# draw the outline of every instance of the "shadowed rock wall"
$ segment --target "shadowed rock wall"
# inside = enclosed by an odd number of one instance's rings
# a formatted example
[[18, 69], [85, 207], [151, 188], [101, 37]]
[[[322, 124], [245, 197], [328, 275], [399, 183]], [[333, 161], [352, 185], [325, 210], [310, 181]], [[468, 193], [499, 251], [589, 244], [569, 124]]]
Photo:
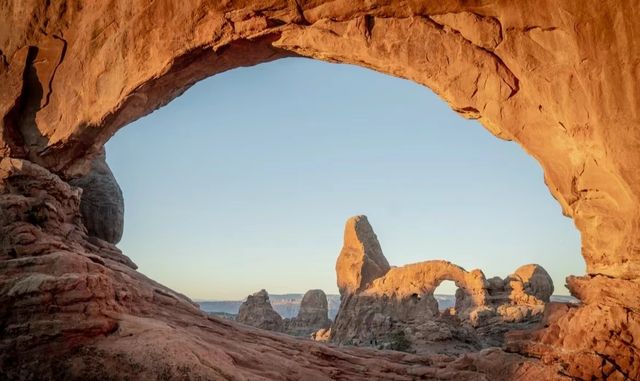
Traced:
[[104, 151], [94, 159], [88, 174], [69, 182], [69, 183], [82, 189], [81, 203], [80, 208], [82, 217], [82, 221], [90, 236], [98, 238], [114, 244], [118, 243], [122, 237], [124, 229], [124, 200], [122, 192], [107, 163]]
[[240, 306], [236, 321], [265, 330], [280, 331], [283, 329], [283, 318], [272, 308], [267, 291], [263, 289], [262, 290], [248, 296], [246, 301]]

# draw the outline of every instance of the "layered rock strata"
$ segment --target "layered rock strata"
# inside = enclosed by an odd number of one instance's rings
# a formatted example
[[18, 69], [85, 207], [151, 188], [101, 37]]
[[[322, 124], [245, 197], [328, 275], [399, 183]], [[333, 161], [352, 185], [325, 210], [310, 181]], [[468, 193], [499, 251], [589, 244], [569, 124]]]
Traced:
[[[497, 375], [555, 377], [559, 367], [541, 367], [525, 359], [536, 367], [522, 367], [522, 356], [493, 351], [481, 352], [463, 360], [450, 358], [428, 359], [408, 354], [357, 349], [340, 349], [207, 316], [188, 298], [153, 281], [135, 270], [135, 265], [112, 244], [89, 236], [81, 221], [80, 203], [81, 189], [70, 185], [44, 168], [25, 160], [2, 158], [0, 162], [0, 328], [0, 378], [10, 380], [61, 380], [200, 379], [214, 380], [231, 379], [367, 380], [378, 379], [413, 380], [417, 378], [474, 380]], [[489, 364], [498, 359], [501, 366], [497, 368]]]
[[[199, 80], [222, 71], [294, 55], [363, 66], [428, 86], [464, 117], [476, 119], [495, 136], [517, 142], [540, 163], [550, 192], [580, 231], [587, 274], [567, 278], [567, 286], [582, 304], [553, 309], [541, 331], [513, 338], [509, 350], [521, 353], [529, 360], [495, 351], [467, 357], [461, 362], [492, 379], [518, 377], [552, 363], [574, 379], [611, 378], [640, 379], [640, 184], [640, 153], [638, 63], [640, 59], [638, 8], [634, 1], [577, 1], [547, 0], [532, 2], [486, 1], [366, 1], [183, 1], [179, 6], [160, 1], [56, 2], [35, 0], [0, 3], [0, 156], [11, 173], [21, 172], [22, 179], [2, 174], [2, 297], [0, 370], [6, 374], [52, 374], [55, 369], [78, 372], [84, 367], [68, 367], [71, 357], [81, 364], [90, 364], [92, 348], [101, 343], [119, 348], [121, 356], [108, 356], [112, 368], [125, 375], [128, 356], [150, 370], [158, 363], [151, 357], [141, 357], [147, 350], [125, 349], [131, 340], [155, 346], [154, 335], [162, 334], [179, 354], [188, 354], [196, 337], [212, 339], [208, 356], [180, 357], [186, 367], [202, 367], [201, 359], [237, 348], [236, 362], [226, 359], [220, 371], [246, 375], [254, 359], [272, 379], [300, 367], [283, 367], [278, 359], [292, 357], [287, 348], [271, 345], [262, 347], [267, 363], [249, 353], [255, 339], [264, 345], [267, 336], [238, 335], [232, 343], [208, 321], [172, 309], [166, 299], [145, 291], [144, 307], [127, 307], [127, 299], [110, 292], [102, 293], [103, 281], [80, 282], [86, 291], [57, 323], [39, 323], [46, 312], [60, 309], [44, 302], [69, 291], [67, 274], [81, 273], [92, 279], [109, 279], [112, 285], [138, 295], [138, 290], [164, 290], [132, 269], [130, 261], [106, 241], [89, 237], [74, 206], [80, 196], [77, 189], [54, 181], [85, 175], [106, 141], [122, 126], [169, 102]], [[68, 331], [65, 321], [95, 322], [97, 304], [106, 312], [126, 308], [132, 316], [149, 318], [147, 328], [129, 336], [108, 336], [114, 325], [79, 325]], [[397, 374], [410, 372], [411, 364], [368, 362], [362, 368], [374, 373], [384, 366]], [[33, 273], [54, 277], [38, 287], [13, 287]], [[55, 251], [79, 267], [59, 270], [48, 255]], [[331, 373], [319, 355], [303, 355], [322, 376]], [[353, 361], [339, 362], [334, 374], [353, 375]], [[28, 290], [39, 304], [14, 297], [16, 290]], [[36, 331], [47, 324], [57, 327], [49, 337]], [[183, 337], [185, 322], [202, 328]], [[40, 186], [41, 194], [11, 184], [27, 187]], [[548, 375], [528, 375], [530, 379], [549, 379]], [[105, 270], [122, 265], [125, 272]], [[336, 358], [345, 359], [346, 353], [335, 351]], [[84, 310], [82, 302], [95, 306]]]

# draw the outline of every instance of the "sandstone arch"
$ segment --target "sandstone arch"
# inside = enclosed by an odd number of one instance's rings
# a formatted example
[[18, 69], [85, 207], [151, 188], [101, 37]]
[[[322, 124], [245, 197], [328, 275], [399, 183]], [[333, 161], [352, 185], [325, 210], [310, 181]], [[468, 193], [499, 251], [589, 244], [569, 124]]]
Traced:
[[[430, 260], [397, 267], [393, 266], [385, 273], [371, 271], [371, 264], [387, 263], [373, 229], [365, 216], [356, 216], [346, 220], [344, 236], [344, 244], [336, 265], [338, 284], [341, 288], [351, 280], [359, 280], [356, 287], [346, 287], [341, 294], [341, 304], [334, 323], [331, 328], [329, 339], [332, 343], [407, 350], [422, 354], [450, 354], [477, 351], [488, 346], [502, 346], [504, 342], [504, 332], [515, 329], [532, 328], [539, 324], [553, 290], [553, 281], [544, 268], [536, 264], [523, 265], [504, 279], [496, 276], [488, 280], [480, 269], [468, 271], [446, 260]], [[446, 280], [453, 282], [457, 288], [455, 295], [455, 309], [442, 313], [434, 293], [439, 284]]]
[[[403, 6], [372, 2], [365, 6], [340, 2], [312, 2], [296, 7], [285, 1], [209, 3], [195, 1], [178, 7], [163, 3], [147, 5], [124, 2], [115, 7], [105, 3], [79, 7], [60, 2], [48, 7], [38, 3], [6, 5], [1, 14], [14, 31], [2, 34], [3, 70], [3, 151], [13, 157], [25, 157], [68, 177], [88, 169], [89, 160], [117, 129], [173, 99], [198, 80], [224, 70], [294, 55], [360, 65], [427, 85], [465, 117], [476, 118], [498, 137], [517, 141], [542, 164], [550, 190], [583, 234], [583, 252], [589, 272], [633, 279], [639, 270], [634, 260], [638, 221], [635, 137], [631, 133], [639, 93], [631, 81], [620, 81], [623, 75], [635, 76], [633, 61], [616, 54], [617, 62], [594, 53], [601, 43], [616, 40], [634, 58], [635, 50], [615, 37], [634, 31], [629, 24], [621, 21], [598, 40], [585, 40], [598, 26], [579, 23], [584, 18], [607, 20], [624, 13], [625, 3], [616, 8], [601, 4], [563, 6], [574, 18], [556, 20], [547, 16], [558, 8], [554, 0], [534, 5], [460, 5], [453, 1], [438, 6], [415, 1]], [[592, 69], [601, 69], [603, 86], [587, 86]], [[45, 31], [32, 30], [32, 20], [47, 20]], [[621, 136], [606, 133], [612, 125], [620, 125]], [[172, 30], [174, 38], [164, 39], [158, 30]], [[63, 86], [71, 78], [79, 86]], [[554, 73], [554, 87], [545, 81]], [[596, 230], [611, 234], [594, 236]], [[593, 63], [584, 65], [586, 56]], [[585, 29], [571, 29], [576, 24]]]
[[[414, 1], [402, 2], [295, 1], [274, 0], [214, 2], [192, 1], [176, 4], [166, 1], [115, 1], [107, 2], [11, 2], [0, 5], [0, 136], [2, 209], [2, 268], [15, 268], [15, 260], [28, 261], [4, 279], [0, 328], [6, 330], [19, 320], [15, 292], [39, 293], [46, 286], [48, 295], [67, 295], [68, 287], [53, 287], [60, 274], [48, 261], [53, 254], [69, 259], [67, 273], [80, 274], [87, 293], [107, 311], [141, 315], [126, 298], [142, 298], [153, 307], [162, 301], [177, 306], [182, 298], [131, 272], [123, 279], [102, 268], [72, 266], [72, 253], [103, 268], [131, 262], [113, 247], [102, 241], [89, 242], [78, 214], [78, 195], [53, 174], [69, 179], [85, 172], [105, 141], [123, 125], [165, 104], [201, 78], [232, 68], [294, 55], [360, 65], [427, 85], [467, 118], [476, 118], [497, 137], [514, 140], [541, 163], [549, 190], [580, 229], [587, 276], [567, 278], [569, 288], [584, 304], [579, 308], [571, 308], [549, 315], [549, 328], [531, 336], [515, 338], [511, 349], [561, 364], [563, 372], [583, 379], [617, 372], [632, 379], [639, 377], [639, 339], [640, 209], [638, 85], [640, 54], [637, 6], [633, 1], [588, 3], [551, 0], [530, 3], [501, 1], [445, 2]], [[90, 313], [94, 333], [109, 332], [117, 318]], [[33, 278], [17, 287], [29, 271], [54, 278]], [[126, 287], [134, 279], [148, 292], [140, 293]], [[124, 294], [96, 292], [107, 284]], [[585, 333], [571, 321], [591, 325]], [[554, 351], [553, 345], [563, 345], [563, 351]], [[19, 329], [5, 337], [17, 338]], [[84, 302], [71, 298], [70, 305]]]
[[[463, 290], [470, 299], [471, 306], [483, 306], [487, 303], [486, 279], [481, 270], [467, 271], [461, 267], [444, 260], [431, 260], [392, 268], [384, 277], [376, 279], [371, 286], [371, 292], [392, 293], [399, 298], [404, 298], [412, 294], [425, 295], [423, 294], [433, 295], [434, 291], [442, 281], [449, 280], [453, 281], [459, 289]], [[410, 285], [405, 284], [407, 279], [413, 280]]]

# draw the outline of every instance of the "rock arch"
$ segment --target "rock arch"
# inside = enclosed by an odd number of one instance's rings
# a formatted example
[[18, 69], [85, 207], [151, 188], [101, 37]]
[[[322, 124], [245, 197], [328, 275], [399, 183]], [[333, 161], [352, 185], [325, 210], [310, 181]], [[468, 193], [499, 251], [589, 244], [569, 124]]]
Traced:
[[[342, 288], [341, 304], [330, 334], [330, 341], [339, 344], [351, 344], [361, 346], [380, 346], [384, 348], [395, 348], [400, 336], [404, 348], [420, 353], [445, 353], [455, 347], [464, 351], [477, 350], [486, 346], [501, 346], [503, 341], [502, 332], [538, 324], [553, 291], [553, 281], [544, 268], [536, 264], [523, 265], [505, 279], [495, 277], [488, 280], [480, 269], [469, 271], [446, 260], [431, 260], [390, 268], [386, 272], [370, 270], [381, 268], [372, 264], [387, 263], [373, 229], [365, 216], [355, 216], [346, 221], [343, 248], [338, 258], [336, 267], [338, 283], [344, 285], [346, 280], [358, 280], [358, 286]], [[439, 284], [446, 280], [453, 281], [457, 288], [455, 295], [455, 309], [442, 313], [434, 293]]]
[[[26, 253], [41, 255], [5, 280], [1, 328], [8, 329], [18, 319], [14, 293], [51, 287], [49, 294], [66, 295], [68, 288], [56, 288], [55, 278], [63, 275], [47, 264], [47, 255], [79, 255], [97, 266], [130, 263], [116, 248], [101, 240], [89, 242], [79, 217], [78, 194], [55, 175], [67, 180], [87, 172], [93, 157], [118, 129], [170, 101], [200, 79], [228, 69], [294, 55], [359, 65], [427, 85], [465, 117], [477, 119], [497, 137], [516, 141], [542, 165], [548, 187], [567, 215], [573, 218], [582, 236], [582, 253], [587, 266], [587, 276], [567, 278], [568, 287], [584, 304], [549, 315], [548, 329], [514, 341], [511, 349], [556, 362], [565, 373], [584, 378], [617, 372], [636, 379], [640, 368], [638, 343], [640, 205], [638, 82], [639, 59], [637, 9], [633, 1], [576, 3], [553, 0], [532, 3], [483, 1], [407, 2], [290, 1], [276, 0], [241, 1], [137, 2], [115, 0], [88, 4], [69, 1], [8, 2], [0, 7], [0, 136], [3, 244], [2, 259], [9, 268]], [[153, 306], [183, 298], [132, 273], [126, 279], [90, 266], [83, 270], [69, 262], [67, 270], [80, 275], [87, 293], [107, 310], [141, 314], [125, 300], [142, 298]], [[97, 332], [108, 332], [118, 319], [91, 314]], [[54, 278], [33, 278], [25, 285], [21, 276], [36, 270]], [[118, 299], [99, 292], [98, 284], [121, 290]], [[592, 325], [587, 335], [572, 322], [581, 320]], [[137, 281], [143, 294], [122, 286]], [[560, 352], [548, 344], [564, 345]]]
[[[445, 260], [431, 260], [399, 267], [395, 267], [388, 271], [384, 276], [373, 281], [369, 289], [365, 290], [364, 294], [392, 295], [398, 299], [404, 299], [414, 294], [432, 299], [431, 308], [434, 313], [438, 312], [437, 303], [434, 298], [434, 292], [440, 283], [446, 280], [452, 280], [462, 293], [457, 295], [456, 306], [460, 313], [476, 307], [485, 306], [488, 302], [487, 281], [482, 271], [478, 270], [467, 271], [461, 267]], [[410, 278], [411, 282], [407, 283]]]

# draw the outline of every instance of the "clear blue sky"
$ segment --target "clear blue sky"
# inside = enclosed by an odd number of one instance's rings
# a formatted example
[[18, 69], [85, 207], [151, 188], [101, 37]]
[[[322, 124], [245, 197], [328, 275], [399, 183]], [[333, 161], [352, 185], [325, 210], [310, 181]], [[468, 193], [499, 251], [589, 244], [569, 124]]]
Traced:
[[553, 277], [557, 294], [567, 294], [563, 279], [569, 274], [584, 274], [578, 232], [545, 187], [541, 167], [516, 144], [496, 139], [477, 122], [463, 119], [425, 87], [365, 69], [302, 59], [286, 59], [222, 73], [199, 83], [166, 106], [120, 130], [107, 144], [108, 161], [123, 190], [126, 208], [124, 238], [118, 246], [139, 265], [140, 271], [160, 282], [195, 299], [239, 299], [264, 287], [271, 293], [303, 292], [316, 287], [337, 294], [334, 264], [341, 247], [344, 222], [351, 215], [366, 214], [379, 237], [384, 253], [393, 266], [433, 259], [447, 259], [468, 269], [481, 268], [488, 277], [508, 275], [521, 265], [534, 262], [543, 265]]

